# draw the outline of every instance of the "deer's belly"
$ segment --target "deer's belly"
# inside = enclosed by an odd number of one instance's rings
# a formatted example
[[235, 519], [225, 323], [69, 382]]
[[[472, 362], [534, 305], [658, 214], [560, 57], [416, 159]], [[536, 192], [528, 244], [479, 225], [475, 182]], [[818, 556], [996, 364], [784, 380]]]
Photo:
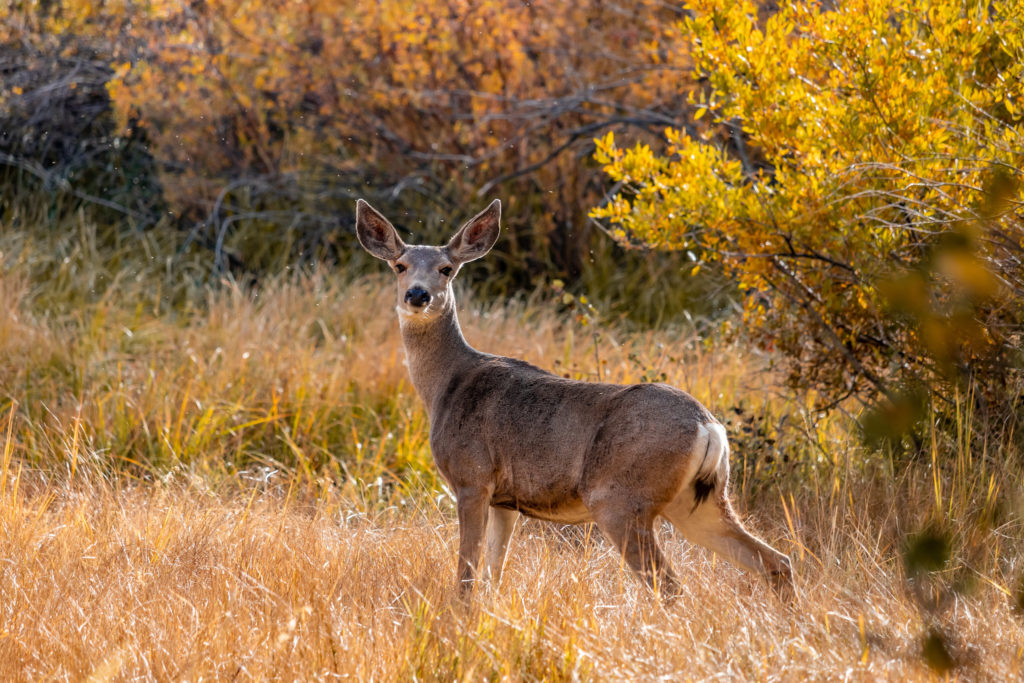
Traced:
[[523, 501], [507, 497], [495, 496], [491, 502], [491, 506], [516, 510], [527, 516], [543, 520], [565, 524], [576, 524], [594, 521], [588, 509], [579, 498], [575, 498], [554, 502]]

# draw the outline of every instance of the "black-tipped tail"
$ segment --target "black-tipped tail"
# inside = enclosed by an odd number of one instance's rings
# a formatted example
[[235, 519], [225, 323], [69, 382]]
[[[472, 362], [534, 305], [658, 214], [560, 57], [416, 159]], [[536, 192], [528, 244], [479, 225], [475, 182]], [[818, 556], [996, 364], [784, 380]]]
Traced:
[[715, 490], [717, 483], [716, 475], [713, 471], [712, 473], [704, 474], [695, 478], [693, 483], [694, 487], [694, 497], [695, 503], [693, 509], [694, 512], [702, 503], [706, 501], [710, 494]]

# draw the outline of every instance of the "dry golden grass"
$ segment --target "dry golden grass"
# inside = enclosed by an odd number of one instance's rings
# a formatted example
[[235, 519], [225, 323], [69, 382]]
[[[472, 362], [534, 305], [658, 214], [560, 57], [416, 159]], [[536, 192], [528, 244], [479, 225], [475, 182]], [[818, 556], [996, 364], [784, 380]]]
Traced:
[[[805, 508], [798, 534], [818, 551], [797, 562], [802, 599], [793, 610], [780, 605], [758, 582], [663, 533], [666, 548], [685, 577], [683, 596], [665, 609], [634, 580], [608, 545], [583, 529], [561, 534], [534, 522], [519, 527], [499, 590], [484, 589], [469, 606], [456, 600], [452, 584], [457, 530], [446, 503], [367, 513], [359, 501], [308, 490], [212, 493], [202, 481], [115, 485], [86, 477], [67, 484], [44, 483], [24, 474], [17, 494], [9, 482], [0, 506], [3, 571], [0, 589], [0, 675], [4, 680], [143, 678], [179, 680], [352, 677], [360, 680], [429, 679], [773, 679], [925, 680], [930, 674], [920, 655], [925, 622], [905, 589], [884, 532], [843, 509], [830, 536], [812, 543], [811, 535], [829, 529], [828, 505]], [[1012, 680], [1021, 677], [1024, 630], [1002, 593], [986, 584], [949, 607], [941, 617], [965, 679]], [[788, 540], [785, 525], [758, 514], [757, 526], [775, 542]]]
[[[941, 666], [944, 652], [953, 662], [952, 677], [1005, 681], [1024, 676], [1024, 620], [1013, 608], [1024, 564], [1020, 472], [1001, 445], [974, 453], [966, 414], [955, 438], [934, 434], [932, 460], [897, 469], [893, 459], [865, 454], [846, 419], [812, 415], [805, 402], [775, 392], [765, 358], [677, 331], [635, 334], [613, 327], [578, 326], [541, 300], [466, 307], [462, 320], [471, 343], [577, 376], [629, 381], [658, 376], [688, 390], [723, 416], [738, 406], [759, 421], [732, 425], [736, 496], [753, 529], [794, 558], [802, 598], [792, 609], [779, 603], [761, 583], [687, 545], [665, 528], [662, 540], [684, 580], [684, 595], [665, 608], [623, 568], [616, 553], [588, 528], [564, 530], [530, 521], [518, 527], [500, 588], [486, 587], [467, 605], [453, 595], [456, 529], [450, 498], [437, 481], [428, 455], [426, 418], [406, 378], [388, 279], [343, 282], [328, 273], [263, 282], [255, 292], [231, 286], [204, 288], [182, 268], [130, 256], [137, 246], [96, 248], [89, 226], [38, 244], [21, 234], [0, 238], [0, 459], [0, 680], [255, 679], [668, 679], [927, 679], [936, 675], [921, 654], [927, 633], [942, 634], [928, 661]], [[953, 543], [950, 559], [939, 570], [909, 580], [902, 557], [908, 536], [930, 525], [941, 525]], [[766, 425], [775, 444], [743, 430], [744, 425]]]

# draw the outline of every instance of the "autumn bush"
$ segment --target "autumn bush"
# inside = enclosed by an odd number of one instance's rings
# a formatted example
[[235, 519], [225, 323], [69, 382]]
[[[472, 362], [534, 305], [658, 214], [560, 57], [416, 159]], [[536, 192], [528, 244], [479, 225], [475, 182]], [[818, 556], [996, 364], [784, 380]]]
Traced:
[[[683, 10], [650, 0], [626, 6], [595, 1], [531, 4], [516, 0], [400, 2], [308, 2], [221, 0], [201, 2], [17, 2], [0, 27], [2, 42], [56, 57], [87, 52], [102, 72], [116, 124], [107, 142], [120, 144], [141, 138], [156, 164], [161, 199], [174, 224], [211, 250], [217, 266], [264, 273], [325, 258], [359, 267], [362, 259], [351, 232], [353, 200], [360, 196], [389, 205], [399, 224], [423, 239], [433, 239], [493, 195], [505, 199], [507, 238], [485, 271], [491, 291], [533, 288], [554, 276], [581, 287], [626, 315], [657, 319], [686, 309], [708, 314], [724, 299], [678, 266], [686, 257], [626, 251], [611, 244], [587, 217], [587, 207], [600, 202], [606, 189], [599, 168], [589, 161], [594, 136], [611, 129], [653, 139], [665, 125], [687, 126], [689, 70], [679, 42], [663, 31]], [[70, 67], [45, 88], [0, 84], [0, 100], [10, 108], [37, 106], [55, 91], [66, 91], [79, 72]], [[689, 300], [643, 292], [651, 278], [670, 283], [673, 293], [690, 292]], [[622, 289], [641, 294], [630, 307], [615, 302]], [[55, 178], [78, 179], [52, 169]]]
[[[871, 437], [886, 441], [917, 440], [929, 414], [946, 424], [964, 396], [978, 418], [1005, 435], [1019, 434], [1024, 392], [1024, 217], [1021, 199], [1024, 86], [1024, 6], [1020, 2], [984, 3], [855, 0], [825, 6], [810, 2], [788, 3], [764, 21], [754, 4], [707, 1], [691, 3], [693, 14], [675, 26], [705, 86], [690, 96], [700, 122], [714, 122], [696, 133], [670, 126], [665, 132], [665, 153], [645, 144], [621, 147], [611, 132], [601, 139], [596, 157], [620, 189], [611, 203], [593, 210], [623, 242], [699, 251], [705, 261], [721, 263], [745, 292], [744, 327], [765, 347], [779, 350], [788, 363], [792, 387], [817, 392], [822, 405], [836, 405], [848, 397], [882, 401], [864, 423]], [[726, 150], [711, 133], [723, 125], [732, 129], [732, 147]]]

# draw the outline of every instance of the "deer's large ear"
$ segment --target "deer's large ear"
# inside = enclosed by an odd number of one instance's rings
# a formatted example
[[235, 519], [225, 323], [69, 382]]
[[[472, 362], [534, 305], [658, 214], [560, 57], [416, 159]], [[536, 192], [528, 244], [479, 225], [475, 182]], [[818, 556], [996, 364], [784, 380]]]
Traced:
[[359, 242], [368, 252], [379, 259], [391, 261], [399, 258], [405, 250], [406, 246], [399, 236], [393, 225], [381, 214], [369, 205], [366, 201], [359, 199], [357, 203], [356, 231]]
[[446, 248], [452, 260], [461, 264], [480, 258], [490, 251], [497, 240], [500, 230], [501, 202], [496, 198], [488, 207], [467, 222], [451, 239]]

